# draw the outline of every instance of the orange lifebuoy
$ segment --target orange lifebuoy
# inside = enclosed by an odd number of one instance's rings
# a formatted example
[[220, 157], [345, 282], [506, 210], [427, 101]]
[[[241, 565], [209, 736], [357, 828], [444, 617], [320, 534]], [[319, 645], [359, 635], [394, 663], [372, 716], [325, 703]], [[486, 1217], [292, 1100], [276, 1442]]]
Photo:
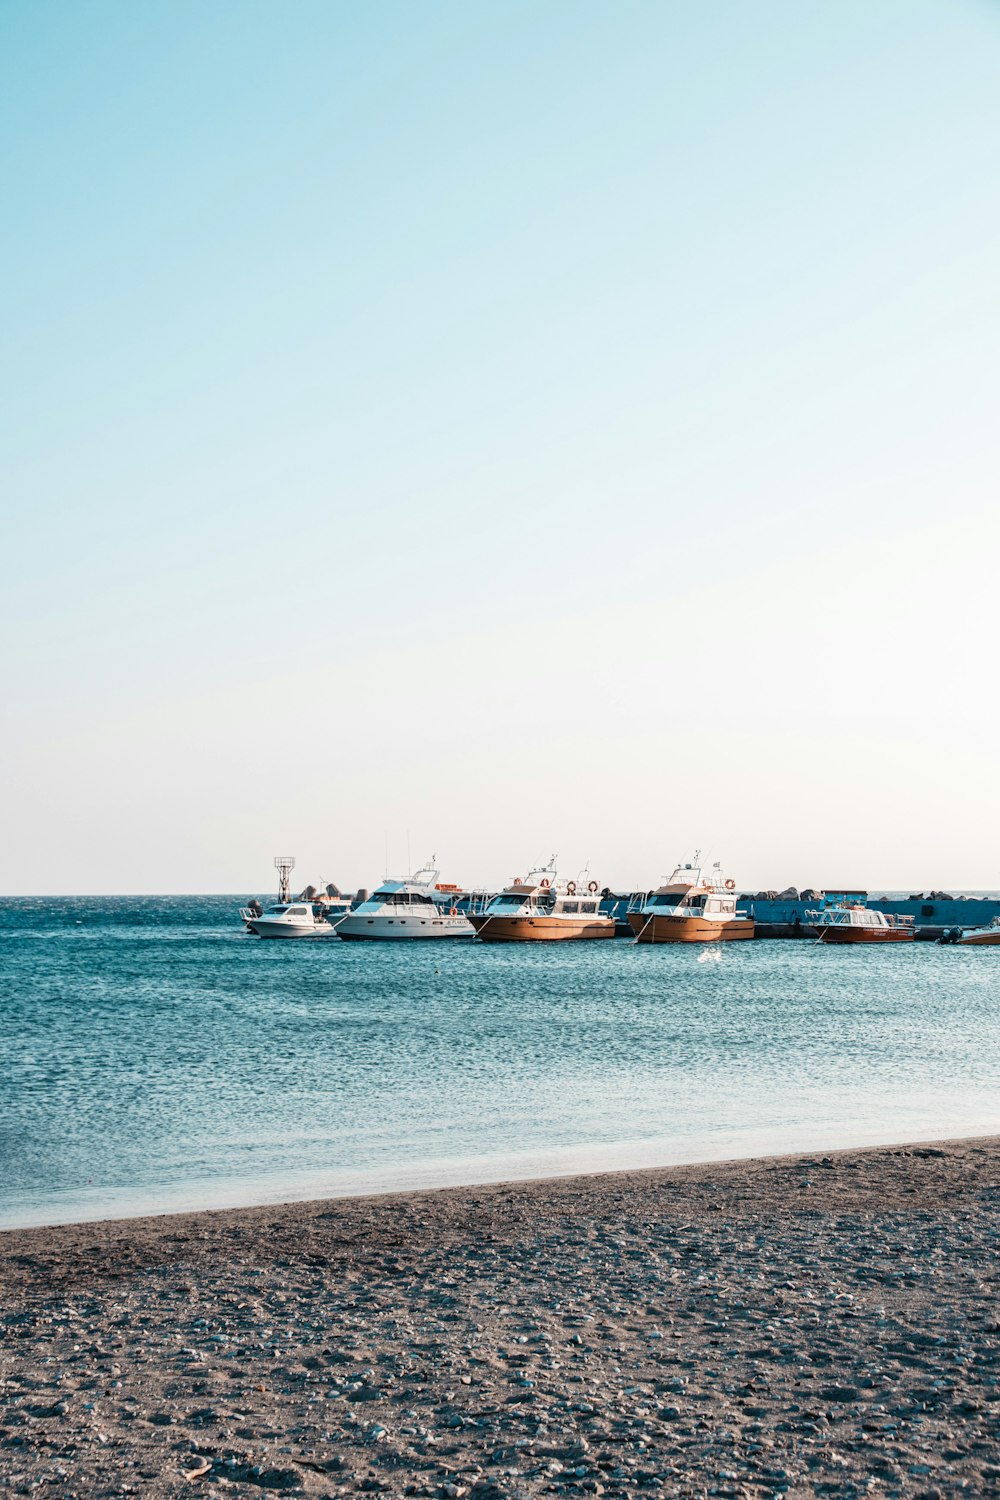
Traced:
[[572, 896], [576, 894], [576, 883], [572, 880], [567, 883], [567, 891], [568, 895]]
[[543, 889], [548, 889], [550, 886], [550, 880], [547, 878], [542, 878], [540, 882], [540, 887]]
[[458, 915], [458, 911], [457, 907], [453, 905], [449, 909], [449, 916], [454, 917]]
[[588, 885], [588, 892], [592, 895], [596, 894], [599, 889], [598, 883], [594, 880], [591, 880]]
[[727, 879], [725, 882], [725, 887], [727, 890], [731, 890], [735, 889], [735, 881], [731, 879]]

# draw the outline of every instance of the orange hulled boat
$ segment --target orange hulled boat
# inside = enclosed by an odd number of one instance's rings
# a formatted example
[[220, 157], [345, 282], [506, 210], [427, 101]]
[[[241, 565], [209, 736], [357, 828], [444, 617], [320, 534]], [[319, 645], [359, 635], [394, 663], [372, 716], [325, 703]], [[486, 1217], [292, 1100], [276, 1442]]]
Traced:
[[834, 944], [884, 943], [910, 941], [914, 939], [913, 917], [898, 916], [867, 908], [858, 902], [829, 907], [815, 914], [807, 913], [808, 918], [815, 921], [819, 941]]
[[518, 879], [491, 900], [480, 914], [470, 914], [469, 919], [475, 928], [477, 937], [485, 942], [554, 941], [613, 938], [615, 934], [614, 917], [601, 914], [599, 884], [594, 880], [560, 882], [556, 873], [554, 855], [548, 866], [535, 869], [523, 880]]
[[665, 884], [641, 899], [640, 904], [628, 913], [628, 920], [638, 943], [705, 943], [753, 938], [755, 930], [753, 918], [737, 911], [735, 882], [722, 876], [719, 866], [715, 866], [712, 878], [703, 880], [697, 853], [693, 863], [678, 866]]

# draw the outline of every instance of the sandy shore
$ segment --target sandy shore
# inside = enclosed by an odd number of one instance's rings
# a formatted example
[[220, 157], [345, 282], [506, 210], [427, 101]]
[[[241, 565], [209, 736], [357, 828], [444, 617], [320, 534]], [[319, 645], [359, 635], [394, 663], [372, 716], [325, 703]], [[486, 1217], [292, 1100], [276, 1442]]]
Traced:
[[978, 1495], [1000, 1493], [1000, 1138], [833, 1154], [65, 1227], [0, 1233], [0, 1491], [65, 1497], [217, 1491], [494, 1497], [548, 1495]]

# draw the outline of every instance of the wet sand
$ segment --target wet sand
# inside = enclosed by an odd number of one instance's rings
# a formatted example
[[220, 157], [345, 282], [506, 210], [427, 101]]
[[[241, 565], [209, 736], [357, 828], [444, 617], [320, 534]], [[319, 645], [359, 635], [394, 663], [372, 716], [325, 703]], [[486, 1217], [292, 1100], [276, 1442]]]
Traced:
[[493, 1497], [551, 1495], [932, 1496], [1000, 1494], [1000, 1138], [524, 1183], [0, 1233], [0, 1491], [63, 1497], [265, 1492]]

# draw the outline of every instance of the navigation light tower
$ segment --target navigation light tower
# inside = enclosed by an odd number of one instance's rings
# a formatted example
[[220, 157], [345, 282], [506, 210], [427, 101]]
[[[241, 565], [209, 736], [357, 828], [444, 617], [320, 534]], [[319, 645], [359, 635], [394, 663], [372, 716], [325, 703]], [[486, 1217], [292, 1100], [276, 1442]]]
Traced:
[[274, 858], [274, 865], [279, 873], [279, 901], [286, 904], [290, 899], [290, 874], [295, 865], [295, 857], [279, 856]]

